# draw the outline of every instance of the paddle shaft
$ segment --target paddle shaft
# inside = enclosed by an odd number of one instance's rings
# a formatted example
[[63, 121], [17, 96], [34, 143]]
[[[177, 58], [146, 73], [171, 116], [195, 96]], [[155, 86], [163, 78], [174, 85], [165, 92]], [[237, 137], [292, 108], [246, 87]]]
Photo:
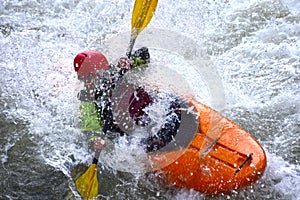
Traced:
[[137, 37], [139, 35], [135, 33], [135, 34], [132, 35], [130, 39], [129, 46], [127, 50], [126, 55], [129, 59], [130, 58], [132, 51], [134, 45]]
[[95, 153], [92, 164], [96, 164], [97, 165], [98, 164], [98, 160], [101, 152], [101, 150], [97, 150]]

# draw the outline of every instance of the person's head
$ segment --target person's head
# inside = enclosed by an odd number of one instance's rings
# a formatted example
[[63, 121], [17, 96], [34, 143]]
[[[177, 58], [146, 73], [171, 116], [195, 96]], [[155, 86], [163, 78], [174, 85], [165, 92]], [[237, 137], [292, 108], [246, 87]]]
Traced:
[[88, 79], [92, 76], [98, 73], [96, 72], [100, 70], [105, 70], [109, 68], [109, 64], [107, 60], [103, 54], [99, 52], [95, 51], [84, 51], [80, 53], [75, 56], [73, 66], [74, 64], [74, 69], [77, 73], [79, 79], [81, 80]]
[[74, 69], [77, 73], [78, 77], [79, 80], [83, 81], [85, 89], [81, 91], [81, 95], [82, 95], [84, 99], [93, 100], [94, 100], [95, 96], [95, 81], [99, 78], [98, 73], [99, 75], [98, 71], [103, 70], [109, 69], [109, 65], [107, 60], [104, 55], [99, 52], [93, 51], [84, 51], [80, 53], [75, 56], [74, 61]]

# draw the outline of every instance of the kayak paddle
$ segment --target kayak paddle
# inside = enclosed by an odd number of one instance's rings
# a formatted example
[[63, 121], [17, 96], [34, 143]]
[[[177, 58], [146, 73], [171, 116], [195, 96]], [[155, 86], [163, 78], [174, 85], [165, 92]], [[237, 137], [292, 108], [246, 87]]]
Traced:
[[151, 19], [152, 18], [157, 6], [158, 0], [136, 0], [134, 5], [133, 14], [132, 12], [131, 30], [131, 34], [129, 46], [127, 51], [126, 54], [128, 58], [132, 55], [131, 54], [136, 38], [149, 23]]
[[[134, 6], [132, 15], [131, 30], [131, 37], [129, 47], [126, 54], [130, 57], [135, 41], [140, 32], [148, 25], [153, 15], [157, 5], [158, 0], [136, 0]], [[93, 199], [98, 196], [98, 188], [97, 167], [98, 159], [100, 155], [100, 151], [96, 151], [93, 161], [85, 173], [80, 176], [76, 181], [76, 187], [78, 191], [84, 199]], [[103, 130], [104, 134], [107, 131]]]
[[84, 199], [94, 199], [98, 194], [98, 184], [97, 171], [97, 167], [98, 159], [100, 155], [100, 151], [96, 151], [95, 156], [92, 163], [86, 171], [86, 172], [79, 177], [76, 181], [76, 187], [78, 191]]

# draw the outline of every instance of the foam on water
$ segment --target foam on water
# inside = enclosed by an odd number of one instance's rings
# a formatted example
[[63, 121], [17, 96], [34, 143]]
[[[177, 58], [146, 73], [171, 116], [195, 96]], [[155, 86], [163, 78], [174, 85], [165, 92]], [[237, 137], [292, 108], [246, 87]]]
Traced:
[[[268, 153], [268, 167], [262, 179], [246, 190], [236, 192], [231, 195], [223, 195], [211, 199], [299, 199], [300, 172], [299, 165], [300, 79], [300, 25], [299, 1], [295, 0], [250, 0], [239, 0], [219, 2], [211, 1], [192, 1], [186, 0], [179, 2], [168, 0], [160, 1], [153, 20], [148, 27], [161, 28], [179, 33], [192, 39], [208, 53], [220, 74], [227, 102], [224, 113], [243, 127], [257, 138]], [[64, 174], [71, 180], [71, 168], [80, 163], [89, 164], [92, 158], [83, 135], [76, 126], [79, 102], [76, 98], [77, 80], [72, 68], [72, 58], [80, 51], [86, 49], [95, 49], [107, 51], [103, 44], [118, 33], [129, 31], [132, 6], [134, 2], [127, 0], [109, 1], [81, 0], [40, 1], [27, 0], [23, 1], [4, 1], [0, 6], [0, 36], [1, 56], [0, 60], [1, 104], [1, 111], [6, 121], [19, 125], [21, 121], [29, 124], [27, 131], [13, 132], [2, 137], [1, 143], [2, 149], [0, 157], [3, 166], [10, 161], [9, 153], [21, 138], [28, 137], [36, 146], [34, 147], [37, 157]], [[123, 174], [111, 173], [112, 169], [119, 169], [127, 165], [134, 171], [130, 164], [136, 162], [139, 151], [136, 145], [126, 146], [127, 138], [122, 138], [115, 144], [115, 160], [124, 163], [116, 166], [117, 162], [111, 163], [110, 152], [102, 152], [103, 163], [107, 162], [111, 168], [102, 172], [103, 181], [109, 183], [110, 179], [115, 179], [117, 183], [115, 189], [107, 188], [111, 193], [101, 195], [105, 197], [120, 195], [126, 198], [130, 191], [136, 198], [187, 199], [204, 199], [211, 198], [193, 191], [166, 188], [139, 175], [125, 179]], [[149, 48], [154, 63], [164, 59], [166, 67], [173, 69], [191, 84], [191, 89], [196, 98], [210, 104], [209, 88], [203, 79], [203, 75], [196, 70], [189, 71], [188, 54], [178, 57], [178, 52], [154, 48]], [[8, 192], [1, 197], [12, 195]], [[184, 68], [189, 73], [182, 73]], [[23, 194], [16, 194], [20, 199]]]

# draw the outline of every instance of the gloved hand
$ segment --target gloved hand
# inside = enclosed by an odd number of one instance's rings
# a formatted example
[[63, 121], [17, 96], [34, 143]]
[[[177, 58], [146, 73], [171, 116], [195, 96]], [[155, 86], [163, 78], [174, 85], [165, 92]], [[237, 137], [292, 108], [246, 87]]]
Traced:
[[121, 68], [122, 67], [127, 69], [128, 70], [132, 69], [131, 68], [131, 63], [130, 59], [129, 59], [126, 57], [121, 57], [118, 62], [118, 65], [117, 66]]
[[132, 60], [131, 67], [132, 65], [132, 68], [143, 66], [147, 66], [148, 63], [150, 63], [150, 55], [147, 47], [143, 47], [135, 51], [132, 55], [130, 59]]
[[108, 142], [104, 139], [100, 137], [98, 137], [93, 140], [93, 145], [94, 151], [98, 151], [104, 148], [105, 146], [106, 148], [107, 143]]

